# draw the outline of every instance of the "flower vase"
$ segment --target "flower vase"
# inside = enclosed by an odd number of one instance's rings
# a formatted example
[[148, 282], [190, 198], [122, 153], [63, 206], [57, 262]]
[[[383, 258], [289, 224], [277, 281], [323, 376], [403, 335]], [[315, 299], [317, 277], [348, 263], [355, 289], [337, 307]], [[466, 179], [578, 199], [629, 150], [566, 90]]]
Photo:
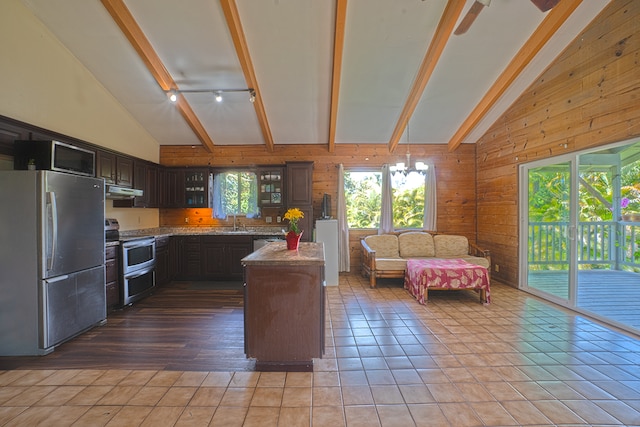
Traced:
[[288, 250], [298, 250], [299, 243], [302, 235], [303, 234], [303, 230], [298, 234], [297, 235], [294, 231], [290, 231], [285, 235]]

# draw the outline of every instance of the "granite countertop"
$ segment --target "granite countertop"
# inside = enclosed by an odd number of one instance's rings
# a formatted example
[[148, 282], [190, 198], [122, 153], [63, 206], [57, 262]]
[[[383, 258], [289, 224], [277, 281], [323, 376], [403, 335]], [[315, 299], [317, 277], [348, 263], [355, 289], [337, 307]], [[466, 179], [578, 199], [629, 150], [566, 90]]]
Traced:
[[323, 243], [301, 242], [297, 251], [287, 249], [286, 242], [271, 242], [263, 247], [242, 259], [243, 265], [324, 265], [325, 261], [324, 256], [324, 247]]
[[230, 227], [158, 227], [153, 228], [134, 230], [129, 230], [120, 232], [120, 239], [125, 240], [151, 236], [159, 237], [168, 236], [193, 235], [200, 235], [251, 236], [260, 238], [277, 237], [285, 238], [282, 227], [251, 227], [246, 230], [239, 230], [235, 231]]

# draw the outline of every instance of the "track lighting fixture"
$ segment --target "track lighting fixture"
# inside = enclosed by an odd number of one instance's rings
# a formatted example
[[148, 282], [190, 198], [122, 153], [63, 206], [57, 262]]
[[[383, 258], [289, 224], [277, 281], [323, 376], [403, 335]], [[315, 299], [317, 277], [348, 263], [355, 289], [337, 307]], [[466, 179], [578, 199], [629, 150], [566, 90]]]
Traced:
[[256, 97], [256, 93], [255, 89], [251, 88], [245, 89], [188, 89], [182, 90], [176, 89], [172, 89], [164, 91], [167, 95], [171, 102], [177, 102], [178, 94], [187, 93], [213, 93], [216, 101], [221, 103], [223, 100], [223, 93], [240, 92], [248, 92], [250, 96], [249, 97], [249, 102], [255, 102]]

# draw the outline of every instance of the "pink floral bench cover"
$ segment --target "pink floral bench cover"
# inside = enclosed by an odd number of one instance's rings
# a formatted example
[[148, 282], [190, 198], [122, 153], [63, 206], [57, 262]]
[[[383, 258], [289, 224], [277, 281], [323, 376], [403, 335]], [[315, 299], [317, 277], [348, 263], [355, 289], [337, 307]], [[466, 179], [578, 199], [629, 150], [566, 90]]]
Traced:
[[472, 264], [462, 259], [408, 259], [405, 272], [404, 287], [423, 305], [428, 298], [428, 288], [440, 289], [471, 289], [479, 291], [483, 303], [490, 304], [490, 288], [488, 271], [486, 267]]

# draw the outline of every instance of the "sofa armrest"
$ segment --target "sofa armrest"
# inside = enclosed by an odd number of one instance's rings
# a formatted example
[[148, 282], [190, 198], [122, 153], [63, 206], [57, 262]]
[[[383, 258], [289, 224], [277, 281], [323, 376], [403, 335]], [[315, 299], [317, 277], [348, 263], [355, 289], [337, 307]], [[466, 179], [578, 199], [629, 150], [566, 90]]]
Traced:
[[370, 272], [375, 271], [376, 257], [376, 251], [371, 248], [365, 241], [364, 239], [361, 240], [362, 252], [362, 265], [365, 271]]
[[491, 259], [490, 252], [491, 251], [480, 248], [480, 247], [473, 243], [469, 243], [469, 255], [486, 258], [489, 262], [489, 265], [491, 265]]

